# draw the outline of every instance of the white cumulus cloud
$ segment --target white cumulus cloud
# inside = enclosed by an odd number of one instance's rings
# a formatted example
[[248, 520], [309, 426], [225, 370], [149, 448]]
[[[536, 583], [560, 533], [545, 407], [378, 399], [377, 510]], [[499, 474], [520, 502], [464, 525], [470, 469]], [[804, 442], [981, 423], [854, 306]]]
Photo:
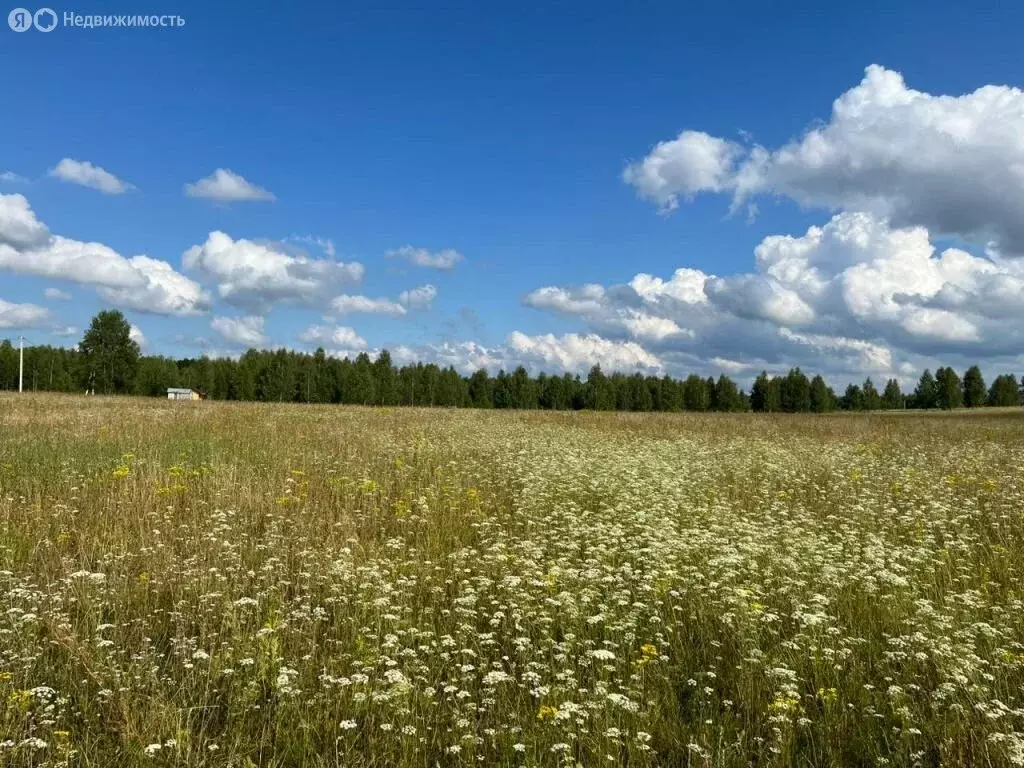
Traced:
[[509, 356], [504, 348], [489, 348], [474, 341], [447, 341], [442, 343], [413, 347], [398, 346], [393, 355], [396, 364], [404, 365], [419, 362], [432, 362], [443, 368], [451, 367], [463, 374], [470, 374], [481, 369], [486, 369], [495, 374], [500, 368], [513, 369], [516, 364]]
[[605, 371], [632, 371], [655, 372], [661, 370], [662, 364], [659, 358], [635, 342], [610, 340], [595, 334], [581, 334], [571, 333], [558, 336], [551, 334], [531, 336], [514, 330], [507, 339], [507, 345], [511, 353], [520, 360], [542, 367], [555, 367], [561, 370], [582, 372], [597, 364]]
[[634, 339], [671, 369], [776, 370], [794, 365], [837, 375], [895, 375], [937, 363], [1012, 361], [1024, 352], [1024, 261], [995, 255], [977, 256], [959, 248], [937, 249], [924, 227], [896, 227], [884, 218], [862, 212], [837, 214], [823, 226], [811, 226], [803, 236], [768, 236], [757, 246], [752, 271], [721, 277], [684, 267], [666, 279], [641, 272], [626, 285], [543, 288], [527, 296], [527, 305], [576, 318], [590, 329], [613, 340]]
[[68, 301], [72, 298], [71, 294], [56, 288], [49, 287], [44, 290], [44, 296], [48, 299], [58, 301]]
[[628, 284], [644, 302], [651, 305], [675, 304], [690, 305], [706, 304], [708, 300], [705, 290], [705, 286], [708, 276], [700, 270], [685, 267], [676, 269], [669, 281], [646, 273], [638, 273]]
[[317, 259], [302, 255], [295, 255], [274, 244], [266, 244], [243, 239], [235, 240], [223, 232], [211, 232], [204, 244], [191, 247], [182, 255], [185, 269], [196, 270], [217, 281], [217, 294], [227, 303], [254, 310], [264, 311], [275, 303], [289, 303], [303, 305], [317, 305], [323, 302], [340, 283], [361, 281], [365, 271], [364, 266], [356, 262], [344, 263], [330, 258]]
[[265, 318], [258, 316], [247, 316], [239, 317], [217, 316], [211, 320], [211, 328], [232, 344], [247, 347], [262, 347], [267, 344], [268, 338], [264, 333]]
[[415, 288], [404, 291], [399, 295], [399, 303], [408, 309], [422, 309], [429, 308], [436, 297], [437, 291], [436, 287], [431, 284], [426, 284]]
[[451, 270], [458, 263], [464, 259], [464, 255], [453, 249], [446, 249], [436, 252], [407, 245], [389, 252], [385, 255], [390, 258], [398, 258], [403, 259], [416, 266], [444, 270]]
[[134, 189], [132, 185], [120, 179], [106, 170], [87, 161], [80, 161], [69, 158], [63, 158], [54, 168], [49, 171], [49, 176], [68, 182], [98, 190], [107, 194], [119, 195]]
[[633, 309], [628, 309], [618, 313], [617, 323], [613, 321], [609, 324], [613, 327], [618, 323], [628, 331], [630, 335], [638, 339], [645, 340], [661, 341], [677, 335], [692, 337], [694, 334], [692, 330], [681, 328], [675, 321], [670, 318], [653, 315]]
[[724, 140], [699, 131], [685, 130], [674, 139], [658, 143], [643, 160], [628, 166], [623, 174], [623, 179], [636, 188], [641, 195], [658, 203], [668, 210], [678, 207], [678, 197], [691, 198], [700, 192], [720, 192], [732, 190], [735, 186], [736, 161], [743, 155], [743, 148], [734, 142]]
[[[465, 375], [484, 368], [493, 374], [501, 370], [510, 371], [521, 365], [534, 374], [542, 372], [557, 373], [571, 372], [585, 375], [593, 365], [600, 365], [604, 371], [655, 373], [662, 370], [662, 361], [635, 342], [609, 340], [597, 334], [531, 335], [514, 330], [501, 345], [487, 346], [472, 340], [452, 341], [414, 346], [400, 344], [388, 346], [393, 362], [399, 366], [418, 362], [433, 363], [443, 368], [451, 367]], [[380, 350], [357, 349], [375, 358]]]
[[367, 343], [353, 328], [345, 326], [332, 326], [312, 325], [299, 334], [300, 341], [310, 345], [315, 344], [331, 351], [333, 356], [344, 357], [344, 354], [333, 354], [339, 351], [362, 350], [367, 349]]
[[555, 286], [548, 286], [536, 289], [524, 298], [524, 304], [531, 307], [569, 314], [584, 314], [600, 312], [605, 305], [605, 291], [602, 285], [594, 284], [586, 284], [577, 288], [566, 288]]
[[384, 298], [373, 298], [361, 295], [339, 295], [332, 300], [330, 304], [331, 311], [339, 315], [359, 313], [388, 315], [395, 316], [403, 316], [407, 314], [407, 309], [403, 304]]
[[0, 299], [0, 329], [20, 329], [35, 328], [40, 326], [49, 320], [49, 312], [46, 308], [28, 303], [17, 304]]
[[248, 181], [240, 175], [228, 169], [218, 168], [211, 174], [193, 183], [189, 183], [184, 186], [185, 196], [210, 199], [220, 202], [253, 201], [275, 201], [275, 196], [271, 192]]
[[[619, 287], [609, 291], [599, 284], [586, 284], [576, 287], [547, 286], [535, 290], [524, 297], [523, 303], [527, 306], [564, 315], [582, 317], [594, 328], [602, 332], [620, 333], [624, 331], [635, 339], [659, 341], [675, 335], [692, 335], [692, 331], [681, 327], [671, 318], [646, 311], [635, 292]], [[653, 281], [658, 280], [644, 275], [638, 276]]]
[[44, 245], [50, 238], [49, 229], [38, 220], [25, 197], [19, 194], [10, 195], [0, 195], [0, 245], [7, 245], [18, 250], [22, 250]]
[[891, 371], [893, 367], [892, 352], [888, 347], [863, 340], [816, 334], [802, 334], [783, 327], [778, 330], [779, 336], [788, 341], [805, 346], [836, 359], [841, 367], [848, 370], [865, 371]]
[[22, 195], [0, 195], [0, 270], [68, 281], [95, 288], [100, 296], [119, 307], [157, 314], [176, 315], [199, 314], [209, 308], [210, 298], [200, 285], [174, 270], [167, 262], [142, 255], [126, 258], [104, 244], [83, 242], [51, 234], [46, 226], [39, 221]]
[[739, 317], [768, 320], [779, 325], [798, 327], [812, 323], [816, 316], [814, 309], [805, 302], [797, 292], [774, 280], [752, 275], [736, 275], [724, 278], [711, 278], [706, 282], [705, 291], [710, 300], [720, 307]]
[[743, 145], [690, 130], [657, 145], [646, 158], [627, 167], [624, 177], [641, 195], [668, 209], [701, 192], [732, 194], [734, 206], [756, 194], [786, 195], [805, 205], [868, 212], [891, 221], [895, 227], [924, 226], [935, 235], [955, 235], [991, 246], [1007, 254], [1024, 255], [1024, 141], [1024, 90], [1004, 85], [987, 85], [962, 95], [931, 94], [909, 88], [900, 74], [874, 64], [867, 68], [862, 82], [836, 98], [828, 121], [813, 125], [795, 140], [775, 149]]
[[130, 327], [130, 338], [141, 348], [145, 346], [147, 342], [144, 332], [136, 325], [132, 324]]

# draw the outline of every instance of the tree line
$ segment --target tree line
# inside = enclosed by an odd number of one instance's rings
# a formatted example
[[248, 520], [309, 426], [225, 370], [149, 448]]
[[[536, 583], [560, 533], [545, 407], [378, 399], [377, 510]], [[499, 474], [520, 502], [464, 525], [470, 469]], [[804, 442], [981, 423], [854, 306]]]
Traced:
[[[396, 367], [386, 349], [374, 359], [362, 352], [354, 360], [329, 357], [321, 347], [311, 354], [286, 350], [249, 350], [238, 358], [190, 358], [178, 360], [159, 356], [143, 356], [131, 337], [129, 324], [118, 311], [99, 312], [76, 348], [45, 346], [25, 347], [25, 390], [166, 396], [167, 387], [193, 387], [213, 399], [250, 401], [565, 410], [823, 412], [1004, 406], [1019, 406], [1022, 402], [1021, 382], [1011, 373], [1000, 375], [987, 387], [978, 365], [967, 370], [962, 378], [949, 366], [923, 373], [914, 391], [905, 395], [896, 379], [889, 379], [880, 391], [869, 377], [861, 385], [850, 384], [840, 397], [819, 374], [810, 378], [797, 367], [780, 377], [761, 372], [747, 394], [724, 373], [717, 378], [691, 375], [684, 379], [639, 374], [606, 373], [595, 365], [585, 378], [572, 374], [531, 376], [523, 366], [493, 375], [483, 369], [464, 377], [453, 368], [421, 363]], [[6, 339], [0, 343], [0, 389], [18, 389], [18, 349]]]

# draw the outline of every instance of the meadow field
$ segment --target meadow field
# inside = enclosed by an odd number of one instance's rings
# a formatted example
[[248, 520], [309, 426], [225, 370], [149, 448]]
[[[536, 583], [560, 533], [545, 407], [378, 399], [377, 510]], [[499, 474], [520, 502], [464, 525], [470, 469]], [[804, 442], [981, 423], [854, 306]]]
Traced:
[[1024, 766], [1024, 416], [1020, 413], [792, 416], [557, 413], [351, 408], [6, 394], [0, 405], [0, 766], [560, 766]]

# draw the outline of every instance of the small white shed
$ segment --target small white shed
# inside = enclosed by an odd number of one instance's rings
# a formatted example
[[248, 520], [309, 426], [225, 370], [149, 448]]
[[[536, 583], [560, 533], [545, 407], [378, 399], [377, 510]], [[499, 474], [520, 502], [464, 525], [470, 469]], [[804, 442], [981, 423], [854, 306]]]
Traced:
[[201, 394], [196, 390], [191, 388], [168, 388], [167, 393], [168, 400], [201, 400], [202, 398]]

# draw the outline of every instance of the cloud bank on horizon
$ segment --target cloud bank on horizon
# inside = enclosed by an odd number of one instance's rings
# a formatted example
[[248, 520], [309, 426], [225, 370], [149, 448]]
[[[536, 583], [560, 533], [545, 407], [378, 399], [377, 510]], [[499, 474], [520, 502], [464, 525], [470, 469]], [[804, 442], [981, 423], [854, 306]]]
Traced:
[[[744, 377], [799, 366], [833, 376], [913, 378], [922, 368], [950, 358], [1009, 366], [1024, 362], [1024, 159], [1024, 91], [990, 84], [964, 95], [936, 95], [910, 89], [899, 73], [871, 64], [861, 81], [834, 100], [830, 117], [776, 148], [713, 136], [694, 126], [659, 142], [622, 172], [623, 182], [667, 214], [701, 195], [722, 195], [724, 210], [738, 211], [765, 196], [786, 198], [822, 214], [821, 222], [803, 232], [770, 234], [753, 249], [749, 271], [716, 276], [683, 264], [668, 276], [638, 271], [628, 282], [608, 285], [582, 280], [575, 284], [540, 285], [520, 299], [523, 306], [576, 325], [574, 332], [529, 334], [507, 327], [503, 343], [487, 346], [475, 338], [413, 343], [402, 337], [387, 346], [396, 362], [431, 361], [467, 372], [481, 367], [584, 372], [596, 363], [608, 370], [650, 373], [723, 372]], [[375, 316], [415, 324], [414, 317], [431, 312], [440, 291], [433, 283], [414, 283], [387, 297], [356, 292], [368, 271], [365, 263], [338, 259], [333, 241], [307, 234], [268, 242], [215, 231], [182, 253], [179, 264], [146, 255], [124, 256], [106, 245], [55, 235], [35, 214], [26, 196], [0, 193], [0, 271], [46, 279], [48, 307], [0, 296], [0, 329], [43, 328], [58, 336], [70, 323], [63, 316], [71, 286], [91, 290], [105, 303], [131, 312], [178, 317], [204, 316], [230, 354], [248, 347], [321, 346], [333, 355], [377, 354], [357, 326]], [[277, 200], [276, 195], [223, 167], [183, 188], [186, 195], [221, 203]], [[48, 175], [116, 196], [135, 188], [97, 165], [64, 157]], [[404, 245], [382, 253], [383, 261], [450, 274], [468, 259], [457, 250]], [[291, 338], [273, 338], [266, 319], [279, 309], [314, 313], [306, 328]], [[312, 256], [296, 244], [315, 245], [324, 255]]]

